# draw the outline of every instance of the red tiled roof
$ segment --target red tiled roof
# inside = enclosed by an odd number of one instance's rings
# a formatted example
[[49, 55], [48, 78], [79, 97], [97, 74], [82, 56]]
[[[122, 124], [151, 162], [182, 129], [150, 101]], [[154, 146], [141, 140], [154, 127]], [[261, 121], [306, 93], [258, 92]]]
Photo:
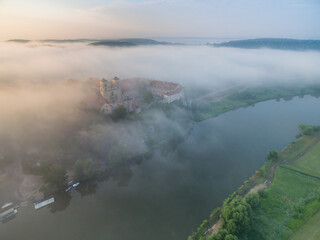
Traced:
[[174, 88], [179, 86], [179, 84], [171, 82], [161, 81], [156, 80], [152, 80], [150, 85], [153, 87], [163, 87], [170, 88]]
[[177, 89], [172, 91], [168, 91], [164, 93], [164, 95], [171, 96], [173, 95], [181, 92], [183, 88], [181, 87], [180, 87]]

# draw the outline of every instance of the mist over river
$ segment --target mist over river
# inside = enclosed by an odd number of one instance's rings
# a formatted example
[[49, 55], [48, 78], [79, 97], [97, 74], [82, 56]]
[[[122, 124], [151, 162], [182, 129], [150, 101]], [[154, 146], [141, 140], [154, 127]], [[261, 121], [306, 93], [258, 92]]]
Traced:
[[52, 240], [60, 239], [95, 240], [185, 240], [211, 212], [215, 208], [219, 206], [226, 197], [234, 191], [263, 164], [269, 151], [273, 149], [280, 150], [292, 141], [298, 133], [298, 127], [300, 123], [315, 125], [320, 125], [320, 99], [309, 96], [302, 98], [295, 98], [290, 101], [270, 101], [259, 103], [253, 106], [232, 111], [196, 124], [189, 137], [174, 150], [170, 152], [156, 151], [150, 159], [144, 161], [140, 164], [122, 169], [113, 173], [109, 178], [102, 180], [80, 185], [77, 190], [56, 196], [56, 202], [48, 207], [35, 211], [32, 205], [20, 208], [16, 217], [6, 223], [0, 224], [0, 240], [18, 239], [31, 240], [41, 239]]

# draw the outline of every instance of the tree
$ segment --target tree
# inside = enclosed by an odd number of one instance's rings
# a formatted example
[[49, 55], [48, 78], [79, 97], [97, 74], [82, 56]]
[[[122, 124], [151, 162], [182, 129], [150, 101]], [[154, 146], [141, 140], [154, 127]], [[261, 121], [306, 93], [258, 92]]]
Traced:
[[67, 177], [66, 174], [66, 170], [60, 166], [58, 165], [53, 165], [49, 167], [48, 167], [45, 172], [42, 173], [43, 181], [50, 186], [49, 187], [49, 188], [52, 187], [62, 188], [65, 186]]
[[238, 237], [234, 235], [229, 233], [226, 229], [221, 229], [217, 232], [219, 233], [215, 233], [210, 236], [209, 236], [205, 238], [201, 238], [200, 236], [199, 240], [201, 239], [212, 240], [238, 240]]
[[118, 107], [120, 108], [115, 109], [112, 114], [112, 119], [116, 121], [117, 120], [124, 119], [126, 117], [127, 113], [127, 112], [126, 108], [122, 107]]
[[225, 226], [228, 231], [228, 232], [233, 233], [234, 233], [234, 234], [239, 232], [240, 230], [238, 225], [237, 227], [236, 221], [235, 223], [234, 219], [229, 219], [227, 222], [226, 226]]
[[262, 198], [266, 198], [267, 194], [267, 193], [264, 189], [260, 189], [258, 192], [259, 197]]
[[238, 237], [234, 235], [230, 234], [228, 234], [227, 236], [226, 234], [225, 240], [238, 240]]
[[231, 201], [229, 205], [225, 205], [222, 210], [221, 216], [223, 223], [223, 228], [225, 228], [230, 234], [237, 235], [243, 232], [244, 232], [250, 228], [251, 218], [251, 206], [239, 196], [237, 196]]
[[149, 103], [153, 101], [154, 98], [152, 94], [148, 91], [147, 90], [143, 96], [143, 99], [145, 103]]
[[94, 175], [94, 167], [93, 160], [91, 159], [87, 159], [85, 160], [77, 160], [74, 166], [75, 179], [80, 180], [84, 180], [90, 178]]
[[269, 160], [273, 161], [277, 161], [279, 157], [278, 152], [275, 150], [271, 150], [268, 155], [267, 158]]
[[320, 126], [313, 126], [301, 124], [300, 123], [299, 127], [301, 135], [307, 135], [307, 136], [311, 135], [315, 132], [316, 132], [320, 131]]
[[219, 239], [224, 240], [226, 235], [228, 234], [228, 231], [225, 229], [220, 229], [217, 234], [217, 239]]
[[258, 194], [256, 193], [250, 193], [252, 194], [248, 194], [245, 200], [246, 200], [246, 201], [251, 207], [252, 208], [257, 208], [255, 207], [259, 206], [260, 202], [260, 199]]

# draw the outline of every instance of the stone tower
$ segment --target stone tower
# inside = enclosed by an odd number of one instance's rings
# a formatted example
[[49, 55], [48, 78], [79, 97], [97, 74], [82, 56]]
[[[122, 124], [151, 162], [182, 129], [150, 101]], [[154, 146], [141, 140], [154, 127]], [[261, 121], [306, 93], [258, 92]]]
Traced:
[[119, 78], [115, 77], [110, 81], [111, 80], [102, 79], [100, 82], [100, 93], [101, 95], [107, 102], [112, 103], [122, 101], [122, 92], [119, 85]]

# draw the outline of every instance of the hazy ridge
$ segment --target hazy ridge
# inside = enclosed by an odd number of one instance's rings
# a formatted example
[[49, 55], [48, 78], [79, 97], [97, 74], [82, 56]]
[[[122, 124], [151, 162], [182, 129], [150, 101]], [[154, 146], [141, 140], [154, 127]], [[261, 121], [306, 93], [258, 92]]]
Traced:
[[300, 40], [296, 39], [278, 38], [260, 38], [256, 39], [238, 40], [237, 40], [220, 43], [218, 43], [210, 44], [216, 47], [226, 47], [241, 48], [250, 49], [267, 48], [283, 50], [315, 50], [319, 51], [320, 49], [320, 40]]

